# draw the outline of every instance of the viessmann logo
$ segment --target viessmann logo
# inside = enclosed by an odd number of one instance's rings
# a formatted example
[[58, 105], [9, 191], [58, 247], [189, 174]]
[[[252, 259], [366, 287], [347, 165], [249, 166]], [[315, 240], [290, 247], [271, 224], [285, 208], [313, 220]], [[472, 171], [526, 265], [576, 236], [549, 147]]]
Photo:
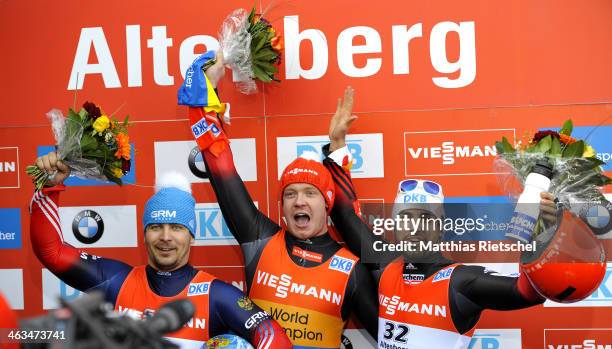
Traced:
[[20, 188], [19, 160], [19, 147], [0, 147], [0, 188]]
[[318, 172], [310, 169], [296, 168], [289, 171], [288, 170], [288, 174], [295, 175], [299, 174], [300, 173], [306, 173], [311, 174], [317, 176], [319, 175]]
[[482, 130], [457, 130], [404, 132], [405, 172], [405, 176], [467, 175], [472, 174], [494, 174], [493, 167], [493, 160], [497, 154], [495, 146], [495, 142], [505, 136], [511, 143], [515, 141], [515, 129], [484, 129]]
[[456, 163], [455, 158], [478, 157], [490, 157], [496, 155], [496, 150], [494, 146], [486, 145], [482, 146], [476, 145], [471, 146], [469, 145], [461, 146], [463, 145], [456, 145], [455, 142], [449, 141], [451, 142], [443, 142], [439, 147], [421, 148], [415, 148], [409, 147], [408, 150], [411, 157], [417, 159], [422, 157], [425, 158], [442, 158], [442, 165], [451, 165]]
[[544, 337], [545, 349], [612, 349], [612, 328], [595, 328], [591, 329], [544, 329]]

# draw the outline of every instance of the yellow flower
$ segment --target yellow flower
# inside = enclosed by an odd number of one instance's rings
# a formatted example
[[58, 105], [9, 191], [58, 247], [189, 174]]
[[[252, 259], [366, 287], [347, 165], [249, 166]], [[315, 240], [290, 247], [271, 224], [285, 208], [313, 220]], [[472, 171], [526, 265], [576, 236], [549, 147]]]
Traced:
[[99, 133], [101, 133], [105, 130], [110, 126], [110, 119], [105, 115], [103, 115], [99, 117], [94, 121], [93, 126], [94, 130], [98, 132]]
[[115, 177], [119, 178], [123, 177], [123, 173], [121, 169], [119, 168], [114, 168], [112, 169], [112, 173]]
[[595, 151], [593, 147], [589, 145], [588, 144], [585, 148], [584, 153], [583, 151], [582, 157], [588, 158], [589, 157], [593, 157], [596, 155]]

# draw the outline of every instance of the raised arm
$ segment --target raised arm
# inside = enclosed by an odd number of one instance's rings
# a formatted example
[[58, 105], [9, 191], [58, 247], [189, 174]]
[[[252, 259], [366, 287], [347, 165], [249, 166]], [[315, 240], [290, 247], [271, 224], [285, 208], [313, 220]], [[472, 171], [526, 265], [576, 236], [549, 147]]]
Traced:
[[[225, 106], [219, 100], [214, 89], [225, 73], [223, 58], [218, 54], [217, 62], [206, 70], [206, 74], [202, 74], [202, 78], [206, 80], [206, 88], [189, 92], [193, 94], [206, 94], [204, 106], [195, 106], [189, 103], [182, 103], [189, 105], [190, 127], [203, 156], [210, 177], [210, 181], [216, 196], [224, 218], [231, 232], [240, 244], [249, 242], [271, 236], [281, 228], [256, 208], [246, 188], [235, 168], [228, 138], [219, 119], [219, 113], [223, 113]], [[199, 75], [204, 62], [197, 60], [191, 68]], [[184, 83], [182, 90], [186, 89]]]
[[210, 177], [210, 181], [217, 198], [221, 211], [229, 229], [240, 244], [249, 242], [271, 236], [281, 228], [276, 223], [271, 220], [256, 207], [245, 186], [234, 166], [231, 150], [229, 146], [217, 156], [213, 154], [207, 149], [202, 151], [203, 157]]
[[[379, 271], [383, 266], [399, 256], [395, 253], [382, 255], [374, 249], [374, 242], [383, 240], [378, 236], [373, 234], [367, 223], [362, 219], [360, 206], [354, 188], [350, 174], [350, 169], [352, 158], [345, 141], [350, 125], [357, 117], [352, 112], [354, 91], [350, 87], [345, 90], [344, 99], [339, 99], [337, 109], [330, 123], [329, 137], [331, 143], [322, 149], [326, 157], [323, 164], [329, 169], [334, 181], [336, 195], [331, 215], [332, 220], [350, 250], [359, 257], [372, 272]], [[378, 263], [369, 263], [375, 259]]]
[[[57, 159], [55, 153], [51, 153], [38, 159], [36, 164], [45, 171], [57, 171], [54, 182], [55, 186], [35, 192], [30, 205], [30, 239], [35, 253], [42, 264], [65, 283], [81, 291], [85, 291], [117, 277], [127, 276], [132, 267], [120, 261], [93, 256], [79, 250], [64, 242], [61, 227], [59, 215], [59, 193], [66, 189], [61, 183], [69, 174], [69, 169]], [[114, 301], [111, 296], [110, 301]]]

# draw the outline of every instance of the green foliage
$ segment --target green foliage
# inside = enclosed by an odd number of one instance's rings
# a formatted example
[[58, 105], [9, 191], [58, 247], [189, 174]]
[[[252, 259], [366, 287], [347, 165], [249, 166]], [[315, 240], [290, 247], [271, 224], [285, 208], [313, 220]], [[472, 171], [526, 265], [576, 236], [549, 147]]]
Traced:
[[564, 124], [559, 133], [562, 134], [569, 136], [571, 136], [571, 134], [573, 130], [573, 124], [571, 120], [572, 119], [568, 119]]

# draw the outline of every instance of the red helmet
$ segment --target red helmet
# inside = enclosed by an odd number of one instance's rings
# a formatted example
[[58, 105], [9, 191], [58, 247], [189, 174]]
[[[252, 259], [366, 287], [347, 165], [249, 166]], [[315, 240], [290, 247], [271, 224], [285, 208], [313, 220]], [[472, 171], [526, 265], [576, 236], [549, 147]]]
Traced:
[[534, 288], [543, 296], [556, 302], [567, 303], [577, 302], [586, 298], [597, 289], [605, 276], [606, 268], [606, 256], [603, 246], [590, 229], [581, 219], [567, 210], [564, 209], [559, 226], [554, 233], [547, 236], [542, 234], [536, 238], [537, 244], [537, 255], [532, 256], [529, 260], [523, 260], [521, 264], [521, 271], [525, 273]]

